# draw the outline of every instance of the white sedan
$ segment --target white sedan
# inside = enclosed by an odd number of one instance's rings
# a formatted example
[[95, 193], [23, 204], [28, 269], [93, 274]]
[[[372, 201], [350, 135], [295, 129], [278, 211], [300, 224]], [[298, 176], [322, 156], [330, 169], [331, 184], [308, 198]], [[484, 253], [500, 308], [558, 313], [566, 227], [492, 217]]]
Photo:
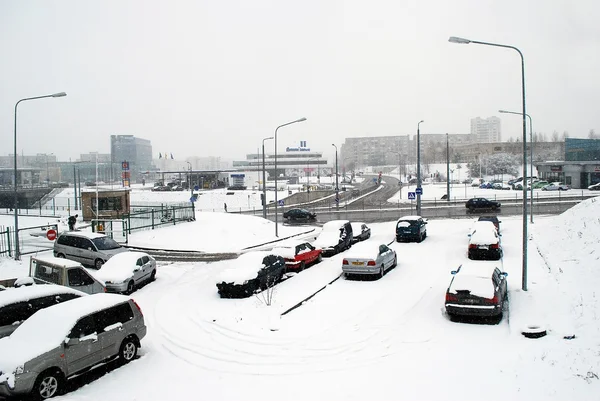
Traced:
[[142, 252], [133, 251], [120, 253], [113, 256], [107, 261], [95, 275], [96, 278], [104, 282], [108, 292], [113, 292], [129, 294], [133, 292], [135, 288], [146, 282], [154, 281], [156, 274], [156, 262], [154, 258], [146, 253]]
[[347, 256], [343, 260], [342, 265], [342, 269], [346, 276], [354, 274], [363, 274], [376, 275], [381, 278], [389, 268], [397, 266], [397, 253], [386, 245], [368, 241], [356, 244], [347, 252]]
[[559, 182], [553, 182], [550, 184], [546, 185], [542, 187], [542, 190], [547, 191], [551, 191], [556, 190], [560, 191], [565, 190], [569, 190], [570, 188], [569, 186], [563, 183]]

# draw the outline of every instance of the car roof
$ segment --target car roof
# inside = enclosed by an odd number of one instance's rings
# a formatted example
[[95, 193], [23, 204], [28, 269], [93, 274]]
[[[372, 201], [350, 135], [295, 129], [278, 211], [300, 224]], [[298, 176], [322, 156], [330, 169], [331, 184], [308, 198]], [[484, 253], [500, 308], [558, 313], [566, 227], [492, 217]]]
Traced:
[[31, 260], [33, 260], [47, 263], [65, 267], [81, 267], [82, 265], [78, 262], [69, 259], [63, 258], [59, 258], [52, 256], [44, 256], [42, 257], [32, 257]]
[[50, 284], [41, 284], [37, 285], [36, 284], [29, 286], [25, 286], [17, 288], [13, 287], [8, 288], [4, 291], [0, 292], [0, 307], [19, 302], [24, 302], [33, 299], [42, 297], [68, 293], [81, 296], [87, 295], [86, 293], [60, 285]]
[[464, 262], [459, 268], [457, 274], [464, 276], [470, 276], [482, 278], [491, 278], [495, 269], [497, 268], [501, 271], [499, 261], [470, 261], [468, 262]]
[[339, 229], [344, 226], [344, 225], [349, 223], [349, 220], [335, 220], [327, 222], [323, 225], [322, 230], [324, 231], [335, 230]]
[[398, 219], [398, 221], [407, 221], [418, 220], [422, 218], [421, 216], [417, 215], [406, 215], [408, 216], [404, 216]]
[[132, 251], [128, 252], [123, 252], [112, 256], [106, 263], [112, 263], [110, 264], [121, 263], [131, 263], [135, 264], [139, 258], [146, 256], [151, 256], [146, 253], [138, 251]]
[[106, 235], [94, 232], [88, 231], [69, 231], [61, 234], [60, 236], [67, 235], [72, 236], [85, 237], [83, 238], [94, 239], [104, 237], [106, 237]]

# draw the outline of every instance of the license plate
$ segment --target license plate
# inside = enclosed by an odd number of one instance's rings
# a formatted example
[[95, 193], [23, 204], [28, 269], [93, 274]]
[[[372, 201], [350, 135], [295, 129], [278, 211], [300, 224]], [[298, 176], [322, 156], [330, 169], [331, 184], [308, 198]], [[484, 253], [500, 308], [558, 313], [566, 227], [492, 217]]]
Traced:
[[475, 302], [475, 300], [471, 299], [464, 299], [463, 302], [467, 304], [474, 304]]
[[354, 261], [353, 260], [352, 265], [362, 265], [365, 263], [363, 262]]
[[483, 249], [487, 250], [490, 248], [487, 246], [481, 245], [477, 247], [479, 248], [477, 249]]

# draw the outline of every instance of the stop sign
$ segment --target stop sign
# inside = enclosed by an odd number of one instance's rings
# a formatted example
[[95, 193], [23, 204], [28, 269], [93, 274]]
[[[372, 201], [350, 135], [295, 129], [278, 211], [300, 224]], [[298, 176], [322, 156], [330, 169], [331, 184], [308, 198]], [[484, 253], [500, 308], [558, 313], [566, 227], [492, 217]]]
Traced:
[[48, 239], [52, 241], [56, 239], [57, 233], [54, 229], [49, 229], [46, 235]]

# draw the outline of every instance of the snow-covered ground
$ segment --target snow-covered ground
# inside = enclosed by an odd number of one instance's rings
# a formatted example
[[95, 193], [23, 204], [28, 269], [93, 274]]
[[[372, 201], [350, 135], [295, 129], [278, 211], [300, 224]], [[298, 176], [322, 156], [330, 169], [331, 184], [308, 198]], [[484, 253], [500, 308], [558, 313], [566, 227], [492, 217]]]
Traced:
[[[223, 270], [236, 267], [236, 261], [160, 264], [157, 280], [131, 295], [142, 307], [148, 329], [139, 360], [113, 371], [62, 397], [69, 400], [113, 399], [120, 400], [321, 400], [409, 399], [414, 400], [597, 400], [600, 393], [600, 341], [598, 289], [600, 284], [600, 198], [592, 198], [557, 216], [539, 216], [529, 228], [528, 264], [529, 292], [521, 291], [521, 217], [501, 217], [504, 257], [499, 266], [508, 273], [509, 311], [499, 325], [452, 323], [444, 313], [444, 292], [450, 281], [450, 272], [467, 259], [467, 231], [474, 220], [462, 219], [429, 220], [427, 239], [421, 243], [394, 243], [394, 222], [371, 224], [372, 236], [368, 241], [387, 243], [398, 253], [398, 266], [379, 280], [349, 280], [341, 278], [327, 286], [340, 275], [343, 253], [324, 260], [276, 286], [273, 305], [267, 307], [260, 296], [239, 300], [219, 299], [215, 284]], [[169, 248], [230, 251], [275, 240], [273, 224], [258, 217], [219, 213], [202, 213], [196, 222], [131, 235], [131, 239]], [[0, 257], [0, 275], [26, 273], [25, 265]], [[535, 340], [522, 337], [521, 330], [532, 323], [547, 327], [548, 336]], [[280, 236], [298, 234], [310, 239], [315, 238], [309, 227], [280, 227]], [[275, 323], [273, 318], [324, 286], [328, 287]]]

